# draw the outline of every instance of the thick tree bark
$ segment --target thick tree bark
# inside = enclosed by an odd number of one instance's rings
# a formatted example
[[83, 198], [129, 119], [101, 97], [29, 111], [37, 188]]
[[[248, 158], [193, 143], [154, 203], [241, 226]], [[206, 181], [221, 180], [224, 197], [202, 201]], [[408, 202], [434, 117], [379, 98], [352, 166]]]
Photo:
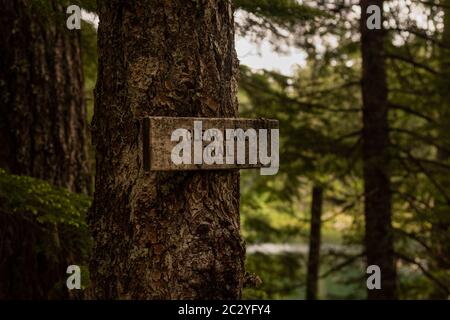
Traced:
[[97, 162], [96, 189], [89, 222], [95, 239], [94, 252], [90, 267], [94, 298], [175, 299], [223, 299], [240, 298], [244, 274], [244, 247], [240, 235], [239, 208], [239, 171], [176, 172], [145, 172], [143, 167], [142, 118], [150, 116], [236, 117], [238, 108], [236, 96], [238, 64], [234, 48], [233, 13], [231, 2], [223, 0], [193, 1], [138, 0], [134, 1], [100, 0], [98, 6], [100, 19], [99, 34], [99, 69], [93, 125]]
[[361, 23], [362, 73], [363, 119], [363, 161], [365, 204], [365, 245], [368, 265], [378, 265], [381, 270], [381, 290], [368, 290], [368, 299], [396, 299], [396, 273], [393, 244], [393, 235], [391, 223], [391, 190], [389, 166], [389, 134], [387, 88], [384, 42], [385, 36], [385, 30], [368, 30], [366, 23], [368, 17], [367, 8], [371, 5], [376, 5], [383, 10], [383, 0], [361, 0]]
[[[23, 0], [0, 0], [0, 23], [2, 27], [0, 44], [0, 166], [15, 174], [29, 175], [46, 180], [55, 185], [77, 192], [87, 192], [90, 184], [87, 166], [86, 138], [87, 122], [83, 90], [83, 73], [80, 49], [80, 35], [78, 31], [69, 31], [66, 27], [66, 11], [58, 0], [41, 1]], [[75, 263], [69, 253], [60, 251], [57, 225], [39, 225], [31, 213], [10, 213], [0, 212], [0, 218], [4, 221], [2, 239], [2, 261], [0, 271], [0, 297], [20, 299], [43, 299], [55, 297], [55, 284], [65, 280], [68, 261]], [[47, 245], [54, 246], [54, 256], [50, 259], [38, 251]], [[43, 239], [54, 239], [53, 244], [43, 243]]]
[[311, 221], [309, 245], [309, 253], [307, 273], [306, 296], [306, 300], [316, 300], [318, 293], [318, 283], [320, 260], [321, 232], [321, 218], [322, 214], [323, 192], [323, 188], [319, 186], [314, 186], [312, 194], [311, 215]]
[[89, 184], [86, 156], [86, 132], [87, 126], [86, 109], [83, 94], [83, 77], [80, 47], [80, 35], [78, 31], [69, 31], [66, 27], [66, 12], [58, 0], [42, 2], [27, 0], [0, 0], [0, 22], [2, 29], [0, 59], [0, 166], [15, 174], [22, 174], [44, 179], [55, 185], [67, 188], [72, 191], [81, 192], [87, 191]]

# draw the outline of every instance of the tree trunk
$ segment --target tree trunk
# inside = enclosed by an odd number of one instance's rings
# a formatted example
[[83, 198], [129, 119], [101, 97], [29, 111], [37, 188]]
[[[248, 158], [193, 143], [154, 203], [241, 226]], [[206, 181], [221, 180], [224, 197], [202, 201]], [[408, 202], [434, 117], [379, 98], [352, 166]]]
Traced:
[[145, 172], [143, 166], [142, 118], [150, 116], [237, 117], [237, 78], [238, 64], [234, 48], [233, 11], [230, 1], [179, 1], [149, 0], [123, 1], [101, 0], [98, 4], [100, 21], [99, 32], [99, 69], [93, 125], [93, 141], [96, 148], [96, 188], [89, 220], [95, 243], [90, 269], [94, 296], [98, 298], [129, 299], [240, 299], [244, 273], [244, 246], [240, 236], [239, 207], [239, 175], [238, 170], [194, 172]]
[[[448, 278], [450, 270], [450, 205], [449, 199], [450, 195], [450, 172], [444, 168], [442, 173], [438, 174], [437, 179], [440, 184], [441, 188], [447, 194], [442, 194], [442, 190], [437, 190], [432, 227], [432, 245], [436, 259], [432, 266], [435, 272], [444, 274], [444, 283], [448, 284], [450, 290], [450, 278]], [[439, 49], [440, 69], [440, 75], [437, 80], [440, 95], [439, 134], [438, 140], [441, 147], [437, 151], [437, 160], [442, 163], [450, 165], [450, 98], [450, 46], [450, 0], [442, 0], [444, 15], [444, 27], [441, 41], [444, 47]], [[436, 288], [431, 294], [431, 298], [436, 299], [447, 299], [449, 294], [440, 288]]]
[[319, 268], [321, 237], [321, 218], [322, 212], [323, 192], [323, 188], [319, 186], [314, 186], [312, 194], [311, 215], [311, 226], [310, 233], [309, 252], [307, 276], [306, 293], [306, 300], [316, 300], [318, 293], [318, 284]]
[[393, 244], [393, 235], [391, 223], [391, 191], [389, 165], [389, 134], [387, 88], [384, 42], [385, 30], [368, 30], [366, 23], [368, 17], [367, 8], [371, 5], [376, 5], [383, 10], [383, 0], [361, 0], [361, 24], [362, 73], [363, 119], [363, 159], [365, 206], [365, 246], [368, 265], [378, 265], [381, 270], [381, 290], [368, 290], [368, 299], [396, 299], [396, 274]]
[[[46, 180], [57, 186], [64, 187], [75, 192], [87, 192], [90, 185], [86, 158], [86, 131], [87, 127], [86, 110], [83, 94], [83, 73], [80, 48], [80, 35], [78, 31], [69, 31], [66, 27], [66, 13], [60, 1], [0, 0], [0, 22], [2, 29], [0, 40], [0, 166], [15, 174], [28, 175]], [[69, 253], [60, 251], [57, 225], [41, 225], [36, 222], [34, 215], [29, 212], [11, 213], [0, 212], [4, 225], [2, 262], [0, 270], [0, 297], [19, 299], [45, 299], [55, 294], [55, 284], [65, 279]], [[42, 240], [49, 238], [53, 239], [54, 258], [48, 259], [42, 252], [45, 245]]]
[[0, 0], [0, 22], [3, 31], [0, 40], [0, 118], [0, 166], [15, 174], [28, 175], [46, 180], [57, 186], [65, 187], [72, 191], [83, 192], [88, 190], [89, 184], [86, 156], [86, 133], [87, 125], [86, 110], [83, 95], [83, 77], [80, 46], [80, 35], [78, 31], [69, 31], [66, 27], [66, 13], [59, 0], [51, 0], [44, 2], [25, 0]]

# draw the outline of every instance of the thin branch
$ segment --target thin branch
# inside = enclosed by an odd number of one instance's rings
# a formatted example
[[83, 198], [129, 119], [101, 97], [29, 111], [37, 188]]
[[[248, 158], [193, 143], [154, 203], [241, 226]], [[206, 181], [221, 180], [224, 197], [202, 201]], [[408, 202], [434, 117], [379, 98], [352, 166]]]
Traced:
[[439, 72], [428, 66], [408, 58], [403, 56], [391, 53], [387, 54], [386, 53], [386, 57], [391, 59], [400, 60], [400, 61], [408, 63], [414, 66], [415, 67], [425, 70], [434, 75], [439, 75]]
[[320, 275], [320, 278], [324, 278], [330, 275], [331, 274], [341, 270], [347, 266], [351, 264], [358, 259], [364, 255], [364, 252], [361, 253], [357, 255], [353, 256], [352, 256], [347, 259], [341, 263], [335, 266], [328, 270], [324, 273]]
[[390, 29], [386, 29], [386, 31], [399, 32], [407, 32], [413, 34], [418, 37], [431, 42], [435, 44], [439, 47], [445, 49], [449, 49], [450, 51], [450, 47], [446, 45], [442, 42], [436, 39], [431, 37], [425, 33], [420, 31], [420, 30], [409, 29], [401, 28], [388, 28]]
[[419, 112], [403, 105], [398, 104], [394, 103], [389, 103], [389, 106], [391, 109], [400, 110], [405, 112], [411, 114], [428, 121], [432, 123], [436, 123], [436, 121], [434, 119]]
[[422, 271], [423, 275], [434, 282], [441, 289], [448, 295], [450, 294], [450, 289], [437, 278], [426, 269], [422, 264], [418, 262], [414, 259], [400, 253], [396, 252], [396, 256], [402, 260], [408, 263], [415, 265]]

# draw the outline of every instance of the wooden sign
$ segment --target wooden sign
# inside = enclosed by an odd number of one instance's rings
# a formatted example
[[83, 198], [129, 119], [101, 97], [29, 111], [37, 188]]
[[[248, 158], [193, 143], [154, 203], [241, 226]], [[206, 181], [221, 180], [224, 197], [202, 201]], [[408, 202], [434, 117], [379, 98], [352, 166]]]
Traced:
[[278, 171], [279, 161], [278, 151], [279, 140], [278, 121], [266, 119], [208, 118], [173, 117], [149, 117], [144, 120], [144, 134], [143, 138], [144, 154], [144, 168], [148, 171], [199, 170], [230, 169], [261, 168], [261, 174], [266, 175], [274, 174]]

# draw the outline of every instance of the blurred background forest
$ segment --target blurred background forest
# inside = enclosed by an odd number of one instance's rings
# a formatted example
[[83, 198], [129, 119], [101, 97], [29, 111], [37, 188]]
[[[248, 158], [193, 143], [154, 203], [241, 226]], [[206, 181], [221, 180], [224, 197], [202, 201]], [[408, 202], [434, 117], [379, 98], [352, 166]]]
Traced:
[[[366, 299], [365, 201], [364, 142], [365, 123], [363, 119], [364, 101], [362, 94], [363, 73], [359, 0], [235, 0], [236, 38], [249, 40], [257, 51], [262, 42], [270, 42], [272, 50], [282, 55], [287, 48], [301, 50], [306, 58], [288, 75], [273, 70], [255, 69], [241, 63], [239, 86], [240, 117], [272, 118], [280, 120], [280, 172], [275, 176], [260, 176], [259, 171], [241, 170], [241, 219], [243, 236], [247, 244], [246, 269], [262, 279], [258, 288], [245, 288], [243, 297], [249, 299]], [[387, 115], [388, 125], [386, 129], [389, 143], [385, 150], [389, 165], [388, 178], [390, 182], [390, 208], [398, 297], [402, 299], [449, 298], [450, 291], [450, 0], [393, 0], [384, 2], [384, 41], [380, 49], [386, 64]], [[41, 280], [32, 270], [54, 265], [83, 264], [83, 285], [88, 286], [87, 266], [91, 243], [85, 220], [93, 189], [92, 168], [85, 189], [72, 188], [32, 172], [19, 174], [0, 162], [0, 243], [0, 298], [31, 295], [38, 297], [65, 297], [64, 282], [52, 281], [51, 269]], [[85, 120], [91, 122], [97, 70], [96, 26], [89, 19], [82, 22], [80, 42], [84, 76]], [[95, 13], [95, 1], [78, 1], [86, 12]], [[8, 265], [12, 260], [16, 265], [27, 264], [26, 277], [21, 275], [23, 270], [12, 271]], [[87, 162], [94, 169], [94, 150], [88, 145]], [[3, 100], [5, 84], [0, 77], [0, 86]], [[68, 17], [62, 9], [62, 19]], [[44, 4], [40, 10], [49, 10]], [[26, 283], [35, 283], [31, 289]]]

